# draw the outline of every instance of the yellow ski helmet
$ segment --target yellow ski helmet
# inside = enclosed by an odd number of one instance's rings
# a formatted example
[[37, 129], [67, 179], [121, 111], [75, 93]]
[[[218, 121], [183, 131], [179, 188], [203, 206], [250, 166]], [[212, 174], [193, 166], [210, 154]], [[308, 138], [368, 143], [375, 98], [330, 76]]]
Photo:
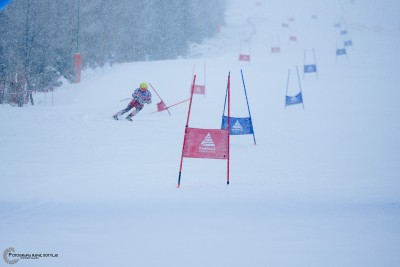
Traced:
[[147, 83], [143, 82], [141, 83], [140, 84], [140, 88], [143, 89], [147, 89], [148, 88]]

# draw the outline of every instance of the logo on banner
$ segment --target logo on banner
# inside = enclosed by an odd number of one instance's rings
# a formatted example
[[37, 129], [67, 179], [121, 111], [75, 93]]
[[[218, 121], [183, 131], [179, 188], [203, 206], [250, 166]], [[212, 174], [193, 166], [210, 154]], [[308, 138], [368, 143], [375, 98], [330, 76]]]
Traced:
[[216, 150], [214, 141], [213, 140], [210, 134], [211, 133], [207, 133], [206, 137], [204, 139], [201, 143], [201, 146], [199, 148], [199, 152], [212, 152]]
[[244, 130], [242, 126], [239, 121], [238, 119], [236, 122], [232, 127], [232, 131], [242, 131]]

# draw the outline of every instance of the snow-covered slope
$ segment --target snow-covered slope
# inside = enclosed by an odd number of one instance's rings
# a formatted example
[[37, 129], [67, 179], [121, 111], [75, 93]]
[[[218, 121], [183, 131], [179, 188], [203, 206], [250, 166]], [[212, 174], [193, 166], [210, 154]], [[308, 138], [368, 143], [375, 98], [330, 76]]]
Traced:
[[[400, 42], [398, 13], [400, 6], [396, 1], [387, 1], [383, 4], [377, 1], [336, 1], [328, 4], [315, 1], [256, 1], [236, 0], [230, 2], [225, 24], [215, 38], [193, 46], [189, 58], [164, 61], [132, 63], [85, 71], [81, 84], [64, 86], [51, 95], [34, 95], [38, 105], [22, 108], [0, 106], [0, 175], [0, 250], [14, 246], [16, 253], [58, 253], [58, 257], [18, 261], [22, 266], [397, 266], [400, 259], [398, 248], [400, 244], [400, 183], [399, 179], [400, 131], [398, 96], [400, 57], [398, 46]], [[231, 136], [231, 185], [226, 185], [226, 161], [184, 158], [181, 189], [176, 189], [188, 102], [171, 108], [171, 117], [166, 112], [156, 113], [157, 96], [153, 92], [153, 103], [146, 106], [132, 121], [113, 121], [111, 116], [129, 103], [124, 101], [142, 81], [151, 82], [168, 106], [188, 98], [193, 68], [200, 82], [204, 79], [203, 67], [206, 63], [206, 96], [195, 95], [189, 126], [203, 128], [220, 128], [228, 72], [231, 72], [232, 116], [248, 116], [240, 73], [243, 69], [257, 144], [248, 136]], [[288, 70], [291, 69], [290, 90], [297, 91], [296, 65], [299, 69], [304, 105], [284, 107]], [[309, 73], [303, 80], [304, 52], [309, 56], [315, 49], [319, 77]], [[349, 37], [354, 44], [348, 50], [348, 57], [336, 57], [334, 49]], [[241, 48], [252, 55], [250, 64], [237, 61]], [[271, 54], [271, 45], [279, 40], [281, 54]], [[296, 35], [297, 42], [289, 41], [289, 35]], [[348, 36], [340, 36], [340, 30], [348, 30]], [[289, 23], [289, 28], [282, 27], [282, 23]], [[340, 21], [341, 29], [333, 27]]]

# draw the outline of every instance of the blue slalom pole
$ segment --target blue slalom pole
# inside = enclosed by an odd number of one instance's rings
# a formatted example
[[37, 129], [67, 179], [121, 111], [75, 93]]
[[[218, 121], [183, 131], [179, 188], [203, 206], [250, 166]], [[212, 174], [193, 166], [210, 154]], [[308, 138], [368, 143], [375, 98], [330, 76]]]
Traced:
[[304, 102], [303, 98], [301, 85], [300, 80], [299, 72], [298, 71], [298, 67], [296, 66], [297, 75], [298, 79], [299, 86], [302, 98], [302, 103], [303, 109], [304, 111]]
[[[315, 49], [313, 48], [314, 63], [316, 67], [317, 65], [316, 57], [315, 53]], [[316, 70], [316, 77], [318, 81], [318, 67]]]
[[287, 105], [286, 98], [288, 93], [288, 89], [290, 76], [290, 69], [289, 67], [288, 74], [287, 83], [285, 97], [285, 110]]
[[242, 82], [243, 84], [244, 89], [247, 105], [249, 114], [251, 125], [253, 129], [253, 135], [254, 145], [256, 145], [256, 141], [255, 137], [253, 124], [252, 121], [250, 109], [248, 100], [246, 88], [245, 84], [242, 69], [241, 71]]
[[[224, 106], [222, 116], [222, 120], [223, 122], [223, 118], [225, 113], [227, 98], [228, 94], [228, 87], [227, 85], [225, 98], [224, 102]], [[228, 129], [229, 131], [231, 130], [229, 129]], [[230, 76], [230, 71], [229, 74]], [[222, 126], [221, 127], [222, 129]]]
[[222, 116], [224, 116], [226, 107], [227, 96], [228, 92], [228, 88], [227, 86], [226, 93], [224, 103], [223, 113]]

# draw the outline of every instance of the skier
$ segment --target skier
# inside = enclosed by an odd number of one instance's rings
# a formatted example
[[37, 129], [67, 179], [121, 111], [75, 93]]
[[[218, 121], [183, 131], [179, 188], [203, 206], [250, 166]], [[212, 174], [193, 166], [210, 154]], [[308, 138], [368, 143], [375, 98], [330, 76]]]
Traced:
[[146, 104], [151, 104], [151, 98], [152, 96], [149, 90], [147, 90], [147, 83], [144, 82], [140, 83], [140, 87], [136, 89], [132, 95], [132, 100], [125, 109], [122, 110], [117, 113], [112, 117], [117, 121], [119, 116], [127, 112], [133, 108], [135, 108], [126, 118], [127, 120], [132, 121], [132, 117], [139, 113], [143, 108], [145, 103]]

